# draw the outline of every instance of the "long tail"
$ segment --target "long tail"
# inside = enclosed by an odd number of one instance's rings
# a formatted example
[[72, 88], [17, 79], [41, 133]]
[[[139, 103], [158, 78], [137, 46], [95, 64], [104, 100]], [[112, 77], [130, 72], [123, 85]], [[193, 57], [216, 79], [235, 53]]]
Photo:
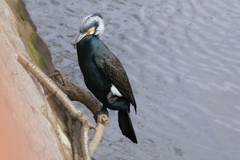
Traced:
[[137, 139], [135, 134], [134, 129], [132, 125], [132, 123], [129, 115], [128, 112], [120, 111], [118, 113], [118, 118], [119, 126], [122, 132], [122, 134], [129, 138], [131, 141], [137, 144]]

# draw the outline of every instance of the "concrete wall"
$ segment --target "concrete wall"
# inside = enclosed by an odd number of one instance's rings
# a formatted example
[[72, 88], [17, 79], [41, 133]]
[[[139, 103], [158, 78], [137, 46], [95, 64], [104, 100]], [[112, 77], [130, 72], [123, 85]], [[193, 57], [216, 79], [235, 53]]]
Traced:
[[[51, 57], [47, 48], [41, 39], [35, 32], [35, 27], [31, 23], [29, 16], [26, 12], [24, 6], [21, 1], [15, 0], [0, 0], [0, 159], [11, 160], [52, 160], [71, 159], [71, 146], [69, 140], [67, 126], [66, 128], [67, 120], [65, 112], [60, 105], [50, 93], [47, 97], [40, 83], [19, 64], [17, 60], [17, 53], [20, 52], [30, 56], [36, 64], [42, 68], [47, 73], [52, 72], [53, 68], [51, 61]], [[50, 101], [52, 105], [48, 105]]]

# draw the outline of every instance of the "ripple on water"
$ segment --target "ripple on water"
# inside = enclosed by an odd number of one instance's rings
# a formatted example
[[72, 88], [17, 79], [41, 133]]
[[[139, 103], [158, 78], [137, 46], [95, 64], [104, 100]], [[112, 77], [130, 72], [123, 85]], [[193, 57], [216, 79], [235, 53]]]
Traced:
[[[131, 111], [131, 116], [136, 132], [139, 144], [135, 145], [121, 135], [117, 121], [117, 112], [110, 111], [110, 123], [104, 132], [103, 140], [94, 156], [98, 159], [151, 159], [186, 160], [215, 159], [222, 160], [239, 158], [240, 138], [239, 134], [240, 128], [240, 106], [240, 80], [240, 53], [240, 34], [239, 30], [240, 22], [240, 4], [237, 0], [227, 1], [220, 1], [216, 0], [210, 1], [185, 0], [167, 1], [163, 0], [143, 1], [86, 1], [82, 2], [72, 0], [66, 1], [24, 0], [31, 15], [38, 28], [38, 32], [50, 48], [55, 66], [63, 70], [70, 79], [78, 85], [85, 86], [78, 66], [76, 51], [72, 44], [77, 36], [81, 20], [84, 16], [97, 12], [101, 12], [105, 18], [106, 30], [101, 38], [119, 58], [123, 64], [130, 78], [138, 105], [138, 114], [134, 115]], [[83, 106], [78, 104], [79, 108], [85, 112]]]

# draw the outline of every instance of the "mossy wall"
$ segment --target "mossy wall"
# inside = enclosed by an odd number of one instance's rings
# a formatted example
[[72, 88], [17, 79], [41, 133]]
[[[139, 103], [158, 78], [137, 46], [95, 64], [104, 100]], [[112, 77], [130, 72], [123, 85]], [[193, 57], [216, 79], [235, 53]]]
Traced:
[[18, 32], [27, 50], [30, 57], [35, 63], [38, 66], [47, 74], [48, 74], [52, 73], [54, 69], [50, 52], [48, 48], [41, 38], [37, 33], [37, 31], [36, 27], [32, 21], [30, 17], [30, 16], [26, 10], [26, 7], [24, 3], [20, 0], [7, 0], [7, 2], [12, 9], [13, 12], [17, 18], [17, 24]]
[[[37, 33], [37, 30], [25, 8], [25, 4], [20, 0], [0, 0], [0, 74], [0, 113], [4, 116], [0, 116], [0, 125], [2, 129], [0, 133], [0, 160], [3, 159], [13, 160], [18, 159], [31, 160], [52, 159], [67, 160], [72, 158], [72, 150], [69, 135], [67, 112], [55, 97], [54, 94], [48, 92], [38, 81], [17, 61], [18, 51], [28, 55], [47, 75], [52, 73], [54, 69], [50, 52], [46, 45]], [[2, 158], [6, 156], [9, 158]]]

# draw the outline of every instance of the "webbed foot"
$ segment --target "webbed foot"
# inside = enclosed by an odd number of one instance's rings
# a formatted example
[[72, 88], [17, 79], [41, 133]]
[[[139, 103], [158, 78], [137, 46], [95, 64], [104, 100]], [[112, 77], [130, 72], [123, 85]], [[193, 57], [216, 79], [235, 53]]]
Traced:
[[99, 116], [102, 114], [107, 114], [105, 115], [109, 116], [107, 109], [104, 107], [102, 107], [101, 110], [97, 111], [94, 115], [95, 116], [93, 116], [96, 122], [97, 122], [98, 115]]

